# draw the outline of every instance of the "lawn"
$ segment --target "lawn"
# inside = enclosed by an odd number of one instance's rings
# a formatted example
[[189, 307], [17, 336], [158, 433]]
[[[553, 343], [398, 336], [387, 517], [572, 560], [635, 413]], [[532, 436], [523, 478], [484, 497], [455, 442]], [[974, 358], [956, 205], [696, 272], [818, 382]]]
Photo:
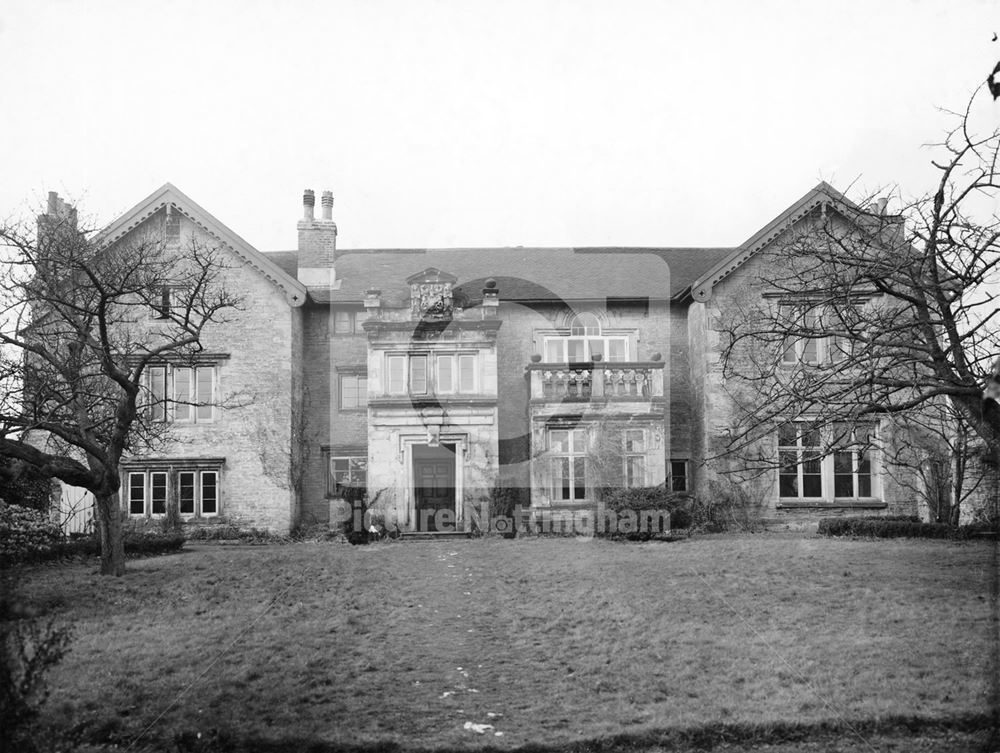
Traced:
[[[71, 652], [51, 674], [52, 694], [45, 711], [48, 723], [128, 740], [144, 735], [135, 750], [173, 740], [178, 734], [358, 744], [396, 743], [406, 748], [550, 745], [706, 725], [833, 724], [858, 730], [859, 741], [882, 720], [898, 717], [947, 720], [989, 713], [997, 662], [995, 546], [984, 542], [831, 540], [798, 535], [712, 536], [670, 543], [627, 544], [575, 539], [468, 540], [351, 546], [319, 543], [260, 547], [192, 545], [183, 553], [130, 562], [124, 579], [99, 578], [92, 563], [29, 567], [4, 574], [6, 589], [17, 587], [40, 612], [76, 626]], [[465, 723], [493, 725], [480, 736]]]

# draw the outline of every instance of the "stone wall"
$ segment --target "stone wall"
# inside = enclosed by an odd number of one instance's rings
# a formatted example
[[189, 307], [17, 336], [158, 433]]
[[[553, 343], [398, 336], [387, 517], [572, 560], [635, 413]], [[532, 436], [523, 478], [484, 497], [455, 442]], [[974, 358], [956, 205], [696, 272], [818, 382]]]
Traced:
[[[226, 322], [206, 326], [201, 346], [204, 352], [229, 354], [217, 364], [219, 404], [212, 423], [172, 424], [168, 444], [150, 456], [158, 459], [181, 458], [225, 458], [219, 481], [220, 515], [200, 522], [229, 522], [287, 533], [295, 521], [295, 496], [290, 475], [292, 454], [291, 425], [297, 366], [300, 361], [295, 342], [296, 318], [282, 291], [226, 247], [221, 250], [228, 267], [220, 276], [220, 283], [240, 299], [239, 309], [225, 312]], [[181, 238], [194, 234], [208, 244], [219, 245], [184, 216], [181, 225]], [[151, 317], [146, 324], [152, 331], [159, 325]], [[129, 458], [132, 463], [141, 464], [141, 458]], [[133, 232], [145, 232], [142, 225]], [[147, 222], [157, 223], [155, 216]], [[183, 243], [177, 253], [183, 253]]]

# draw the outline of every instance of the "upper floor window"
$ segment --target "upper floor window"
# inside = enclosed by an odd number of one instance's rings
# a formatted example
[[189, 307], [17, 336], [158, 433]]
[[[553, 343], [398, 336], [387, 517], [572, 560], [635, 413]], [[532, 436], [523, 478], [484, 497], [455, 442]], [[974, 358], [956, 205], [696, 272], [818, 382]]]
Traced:
[[340, 374], [340, 409], [345, 410], [353, 410], [362, 409], [367, 406], [367, 376], [363, 374]]
[[338, 309], [333, 311], [333, 328], [334, 334], [351, 334], [363, 331], [359, 317], [358, 312], [347, 310]]
[[165, 229], [165, 238], [168, 243], [175, 243], [179, 242], [180, 238], [181, 225], [179, 212], [169, 212], [165, 220], [164, 231]]
[[153, 299], [150, 303], [151, 307], [150, 316], [155, 319], [167, 319], [172, 316], [183, 315], [185, 303], [183, 299], [183, 290], [179, 285], [163, 284], [156, 289]]
[[599, 321], [593, 313], [581, 313], [574, 317], [570, 324], [569, 335], [545, 336], [544, 341], [544, 358], [546, 363], [572, 363], [592, 361], [598, 356], [606, 361], [629, 361], [629, 337], [621, 334], [610, 334], [603, 332]]
[[187, 366], [158, 365], [148, 367], [146, 373], [146, 386], [149, 393], [149, 416], [154, 421], [172, 420], [180, 423], [211, 422], [215, 418], [216, 384], [217, 373], [214, 365]]
[[386, 392], [391, 395], [464, 394], [476, 394], [478, 387], [477, 353], [412, 353], [410, 354], [391, 354], [386, 356]]
[[832, 306], [813, 307], [782, 305], [780, 312], [780, 325], [784, 330], [795, 334], [786, 338], [782, 354], [782, 363], [788, 365], [799, 363], [814, 365], [825, 363], [841, 363], [853, 354], [853, 342], [847, 331], [857, 326], [858, 313], [852, 307], [844, 311]]

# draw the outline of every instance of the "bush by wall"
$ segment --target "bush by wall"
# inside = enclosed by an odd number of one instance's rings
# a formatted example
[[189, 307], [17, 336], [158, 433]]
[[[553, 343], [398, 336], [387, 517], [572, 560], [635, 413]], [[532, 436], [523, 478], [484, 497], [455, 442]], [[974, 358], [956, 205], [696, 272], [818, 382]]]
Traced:
[[[57, 524], [50, 522], [45, 514], [28, 508], [0, 503], [0, 565], [6, 566], [14, 563], [33, 562], [79, 556], [96, 556], [100, 554], [100, 543], [95, 536], [74, 536], [64, 538]], [[126, 556], [139, 557], [159, 554], [180, 550], [186, 538], [179, 532], [164, 533], [156, 531], [126, 530], [123, 535]]]
[[945, 539], [968, 539], [975, 532], [968, 526], [955, 527], [939, 523], [922, 523], [916, 516], [894, 516], [892, 517], [859, 517], [825, 518], [820, 521], [818, 531], [820, 535], [837, 536], [855, 536], [881, 538], [894, 538], [903, 537]]
[[675, 529], [685, 529], [691, 527], [694, 517], [695, 500], [690, 494], [669, 491], [664, 484], [651, 487], [623, 488], [619, 487], [609, 488], [601, 490], [601, 498], [605, 509], [620, 513], [624, 511], [631, 511], [639, 515], [644, 511], [667, 510], [670, 514], [670, 528]]
[[31, 467], [7, 457], [0, 457], [0, 499], [12, 505], [29, 508], [47, 513], [52, 503], [53, 489], [52, 480]]
[[13, 562], [28, 558], [44, 557], [62, 542], [61, 532], [58, 525], [50, 521], [46, 513], [26, 507], [0, 502], [0, 562]]

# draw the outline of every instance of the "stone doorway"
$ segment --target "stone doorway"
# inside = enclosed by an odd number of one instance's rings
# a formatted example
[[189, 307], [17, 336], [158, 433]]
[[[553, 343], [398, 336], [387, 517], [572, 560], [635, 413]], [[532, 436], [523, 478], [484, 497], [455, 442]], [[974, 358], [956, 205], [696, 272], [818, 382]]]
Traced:
[[454, 532], [458, 530], [456, 499], [456, 465], [457, 461], [456, 444], [443, 444], [439, 446], [413, 445], [413, 494], [415, 509], [416, 530], [422, 532]]

